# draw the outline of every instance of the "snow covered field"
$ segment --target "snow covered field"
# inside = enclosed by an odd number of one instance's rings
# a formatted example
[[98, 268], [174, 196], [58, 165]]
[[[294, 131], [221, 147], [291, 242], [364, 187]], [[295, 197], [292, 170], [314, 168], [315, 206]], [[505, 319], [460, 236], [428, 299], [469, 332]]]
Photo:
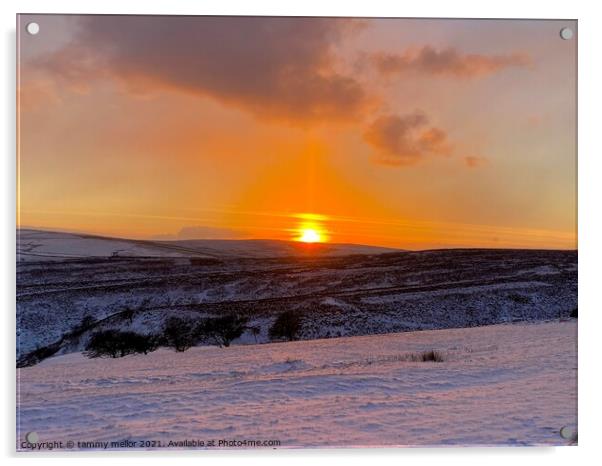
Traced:
[[[242, 257], [124, 257], [117, 240], [102, 240], [121, 255], [117, 257], [56, 258], [49, 260], [33, 255], [17, 263], [17, 357], [19, 366], [34, 364], [39, 360], [38, 354], [50, 355], [81, 351], [94, 331], [117, 329], [156, 334], [161, 332], [166, 319], [175, 315], [195, 320], [232, 313], [248, 317], [248, 325], [260, 329], [259, 336], [248, 331], [234, 344], [270, 341], [267, 331], [281, 312], [290, 311], [301, 315], [299, 338], [304, 340], [336, 337], [477, 326], [568, 317], [577, 306], [577, 251], [467, 249], [331, 256], [320, 254], [303, 257], [249, 257], [237, 249]], [[90, 254], [97, 250], [96, 239], [66, 240], [63, 234], [52, 233], [44, 242], [38, 236], [49, 235], [45, 232], [30, 232], [31, 254], [57, 252], [53, 238], [73, 252], [85, 246]], [[275, 253], [268, 244], [251, 243], [236, 243], [268, 256]], [[222, 243], [212, 242], [215, 253]], [[162, 248], [152, 253], [166, 253]]]
[[[559, 434], [560, 427], [577, 425], [577, 323], [573, 321], [504, 325], [232, 347], [228, 348], [196, 347], [180, 354], [166, 350], [114, 360], [90, 360], [77, 353], [47, 359], [36, 366], [18, 369], [17, 437], [19, 449], [26, 433], [36, 431], [40, 441], [121, 441], [125, 439], [159, 441], [165, 447], [170, 441], [199, 440], [279, 440], [280, 448], [311, 447], [466, 445], [549, 445], [568, 444]], [[433, 349], [444, 352], [444, 362], [408, 362], [408, 354]]]
[[139, 240], [105, 237], [85, 234], [27, 229], [17, 229], [17, 262], [27, 263], [32, 262], [58, 261], [68, 259], [82, 259], [114, 257], [197, 258], [254, 258], [304, 256], [309, 252], [313, 255], [332, 257], [354, 254], [373, 254], [400, 251], [395, 249], [363, 245], [330, 243], [324, 244], [306, 245], [290, 241], [268, 240], [188, 240], [166, 241]]

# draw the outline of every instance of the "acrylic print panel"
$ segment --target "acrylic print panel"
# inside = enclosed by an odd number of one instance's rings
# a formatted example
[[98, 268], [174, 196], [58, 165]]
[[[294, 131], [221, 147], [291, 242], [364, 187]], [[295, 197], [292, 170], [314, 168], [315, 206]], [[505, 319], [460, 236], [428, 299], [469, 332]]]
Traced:
[[577, 442], [576, 49], [578, 24], [573, 20], [505, 20], [38, 15], [18, 16], [17, 412], [17, 450], [82, 450], [523, 445], [571, 445]]

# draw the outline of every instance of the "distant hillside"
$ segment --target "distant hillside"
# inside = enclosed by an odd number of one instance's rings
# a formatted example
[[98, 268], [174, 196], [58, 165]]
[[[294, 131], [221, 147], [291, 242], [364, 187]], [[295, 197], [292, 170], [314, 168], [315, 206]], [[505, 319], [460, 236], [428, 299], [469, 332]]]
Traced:
[[17, 262], [50, 261], [81, 258], [132, 257], [165, 257], [240, 258], [272, 258], [314, 255], [329, 257], [359, 254], [376, 254], [400, 251], [395, 249], [353, 244], [308, 244], [290, 241], [270, 240], [213, 240], [209, 239], [166, 241], [137, 240], [97, 236], [84, 234], [24, 229], [17, 229]]
[[305, 258], [187, 259], [169, 257], [103, 258], [38, 262], [24, 261], [16, 264], [17, 352], [20, 365], [29, 365], [54, 354], [81, 351], [93, 332], [111, 329], [157, 334], [162, 330], [166, 319], [176, 316], [195, 320], [235, 313], [248, 318], [248, 330], [235, 344], [271, 342], [269, 330], [279, 315], [286, 311], [297, 313], [301, 319], [300, 340], [457, 327], [472, 327], [492, 324], [568, 318], [577, 310], [577, 251], [497, 250], [466, 249], [332, 257]]

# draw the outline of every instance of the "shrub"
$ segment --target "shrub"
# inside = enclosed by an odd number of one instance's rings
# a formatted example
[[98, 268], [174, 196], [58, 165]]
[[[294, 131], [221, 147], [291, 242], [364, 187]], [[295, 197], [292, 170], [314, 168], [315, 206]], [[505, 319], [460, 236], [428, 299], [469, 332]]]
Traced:
[[258, 342], [257, 338], [261, 333], [261, 328], [258, 326], [251, 326], [247, 328], [253, 336], [256, 344]]
[[85, 348], [84, 353], [88, 358], [107, 357], [116, 358], [125, 356], [129, 354], [140, 353], [146, 354], [158, 348], [158, 339], [152, 335], [144, 335], [133, 332], [111, 329], [97, 332], [93, 334]]
[[435, 350], [431, 350], [429, 351], [425, 351], [421, 353], [419, 353], [415, 359], [416, 360], [422, 362], [443, 362], [445, 358], [444, 357], [443, 353], [440, 352]]
[[236, 314], [228, 314], [221, 317], [205, 319], [197, 329], [197, 334], [202, 338], [221, 347], [228, 347], [233, 340], [240, 337], [246, 329], [247, 318]]
[[76, 335], [80, 334], [94, 326], [96, 324], [96, 320], [90, 315], [85, 315], [82, 319], [79, 324], [75, 325], [70, 332], [66, 333], [69, 335]]
[[195, 257], [194, 257], [189, 259], [190, 265], [195, 266], [220, 265], [221, 263], [222, 265], [222, 261], [213, 258]]
[[572, 318], [578, 318], [578, 308], [576, 308], [571, 311], [570, 316]]
[[269, 330], [269, 335], [270, 339], [286, 339], [290, 341], [297, 339], [301, 326], [301, 320], [298, 314], [292, 311], [285, 311], [279, 315]]
[[83, 317], [81, 322], [79, 325], [80, 329], [85, 329], [93, 326], [96, 322], [95, 318], [91, 315], [88, 314]]
[[40, 362], [45, 359], [50, 357], [57, 353], [60, 348], [60, 341], [54, 343], [47, 346], [37, 348], [31, 352], [23, 356], [17, 360], [17, 368], [32, 366]]
[[529, 304], [532, 302], [530, 297], [519, 294], [510, 294], [509, 297], [511, 300], [519, 304]]
[[128, 320], [130, 324], [133, 322], [133, 318], [135, 313], [135, 309], [131, 307], [127, 306], [121, 312], [121, 314], [124, 320]]
[[178, 317], [171, 317], [165, 321], [163, 329], [163, 341], [166, 346], [173, 348], [178, 352], [183, 352], [195, 345], [198, 340], [195, 323], [190, 319]]
[[118, 337], [118, 330], [106, 330], [104, 331], [97, 332], [92, 335], [85, 348], [84, 355], [90, 358], [103, 357], [109, 357], [118, 358], [121, 352], [120, 345], [121, 343]]
[[160, 345], [160, 338], [155, 335], [143, 335], [132, 332], [123, 332], [129, 334], [134, 334], [130, 338], [131, 343], [135, 353], [141, 353], [145, 355], [156, 350]]

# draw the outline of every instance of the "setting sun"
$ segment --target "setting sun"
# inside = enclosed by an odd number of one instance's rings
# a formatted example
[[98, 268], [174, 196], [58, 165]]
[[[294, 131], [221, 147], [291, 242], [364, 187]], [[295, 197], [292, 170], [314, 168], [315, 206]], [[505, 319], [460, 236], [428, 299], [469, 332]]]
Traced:
[[[135, 14], [17, 14], [10, 31], [15, 55], [16, 154], [10, 153], [11, 215], [8, 264], [15, 273], [15, 349], [8, 364], [16, 369], [16, 451], [81, 451], [180, 450], [227, 448], [345, 448], [565, 446], [578, 444], [577, 335], [578, 320], [577, 19], [501, 19], [341, 16], [346, 10], [330, 8], [327, 16], [234, 16]], [[93, 431], [76, 443], [73, 432]]]
[[316, 230], [312, 229], [305, 229], [301, 231], [301, 235], [299, 239], [299, 241], [308, 243], [321, 242], [322, 240], [321, 236]]

